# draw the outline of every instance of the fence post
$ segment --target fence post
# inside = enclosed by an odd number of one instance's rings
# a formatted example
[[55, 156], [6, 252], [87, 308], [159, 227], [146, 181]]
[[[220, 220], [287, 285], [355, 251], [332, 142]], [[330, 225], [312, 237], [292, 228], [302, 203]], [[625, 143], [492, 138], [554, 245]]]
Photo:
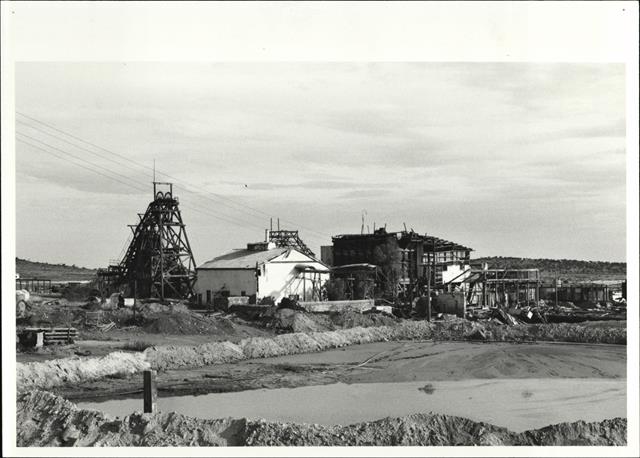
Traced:
[[156, 371], [152, 370], [146, 370], [143, 372], [144, 390], [144, 396], [143, 394], [144, 402], [144, 413], [155, 413], [157, 408], [156, 402], [157, 398], [156, 379]]

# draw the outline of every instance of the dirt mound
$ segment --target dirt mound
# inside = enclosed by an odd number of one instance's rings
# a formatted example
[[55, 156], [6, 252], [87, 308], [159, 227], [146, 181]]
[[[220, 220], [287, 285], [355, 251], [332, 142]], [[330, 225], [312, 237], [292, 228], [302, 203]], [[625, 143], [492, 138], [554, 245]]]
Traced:
[[69, 301], [86, 301], [89, 297], [94, 296], [99, 296], [100, 292], [95, 287], [92, 283], [84, 283], [80, 284], [70, 283], [61, 288], [61, 294], [63, 298]]
[[187, 312], [165, 313], [161, 312], [159, 313], [152, 313], [144, 315], [142, 328], [145, 332], [155, 334], [185, 335], [208, 334], [233, 334], [236, 327], [234, 323], [230, 320], [221, 318], [205, 317], [195, 313]]
[[69, 307], [67, 301], [63, 300], [59, 300], [52, 304], [42, 303], [30, 303], [29, 312], [25, 320], [22, 324], [30, 326], [49, 327], [49, 326], [62, 327], [79, 327], [83, 321], [86, 312], [80, 308], [76, 307]]
[[[275, 337], [254, 337], [246, 338], [236, 343], [228, 342], [217, 342], [191, 346], [157, 346], [145, 350], [145, 355], [154, 368], [161, 370], [167, 370], [185, 367], [200, 367], [206, 365], [225, 363], [246, 359], [261, 358], [315, 352], [357, 344], [376, 342], [402, 340], [475, 340], [479, 339], [504, 341], [513, 340], [523, 340], [527, 334], [527, 326], [515, 327], [500, 326], [488, 327], [461, 319], [449, 322], [431, 323], [424, 321], [404, 321], [394, 326], [360, 327], [331, 331], [281, 334]], [[585, 328], [565, 323], [564, 325], [535, 325], [539, 340], [564, 340], [564, 336], [573, 332], [572, 336], [576, 338], [584, 338], [586, 342], [593, 342], [599, 336], [599, 328]], [[618, 334], [623, 334], [626, 343], [626, 330], [617, 328]], [[576, 326], [582, 329], [575, 331]], [[616, 341], [606, 343], [620, 343]]]
[[16, 363], [16, 379], [18, 390], [24, 390], [35, 387], [42, 388], [47, 388], [60, 385], [98, 379], [112, 375], [122, 375], [133, 374], [149, 368], [149, 364], [142, 353], [135, 353], [113, 352], [103, 357], [97, 358], [87, 358], [75, 357], [52, 360], [42, 362]]
[[378, 326], [392, 326], [398, 323], [399, 319], [395, 317], [380, 313], [359, 313], [351, 311], [343, 313], [331, 313], [327, 315], [333, 325], [337, 328], [367, 327]]
[[243, 445], [245, 421], [228, 419], [205, 420], [192, 418], [172, 413], [150, 415], [135, 413], [122, 419], [116, 419], [97, 411], [79, 409], [76, 405], [50, 393], [41, 391], [37, 391], [18, 396], [17, 415], [17, 446], [202, 446]]
[[[244, 359], [261, 358], [316, 352], [350, 345], [377, 342], [407, 340], [442, 340], [522, 341], [526, 339], [594, 343], [626, 344], [626, 328], [597, 328], [565, 323], [561, 324], [506, 326], [473, 322], [460, 319], [445, 322], [403, 321], [394, 326], [360, 327], [331, 331], [281, 334], [275, 337], [249, 337], [238, 342], [224, 341], [192, 346], [156, 346], [148, 348], [142, 353], [130, 354], [112, 353], [103, 358], [85, 359], [93, 362], [85, 367], [82, 362], [72, 358], [35, 363], [27, 363], [18, 366], [18, 386], [37, 386], [37, 381], [42, 379], [43, 387], [59, 386], [66, 383], [99, 378], [113, 373], [134, 373], [141, 370], [148, 362], [154, 369], [165, 370], [228, 363]], [[171, 320], [181, 316], [190, 319], [190, 314], [162, 315], [162, 320]], [[105, 367], [94, 367], [93, 361], [105, 360]], [[207, 332], [223, 332], [220, 327], [207, 327]]]
[[230, 342], [214, 342], [196, 346], [161, 346], [148, 348], [143, 353], [144, 356], [154, 369], [165, 370], [183, 367], [197, 367], [234, 362], [245, 358], [241, 348]]
[[374, 313], [364, 314], [352, 311], [344, 312], [318, 313], [310, 313], [286, 308], [266, 310], [259, 318], [265, 326], [289, 332], [317, 332], [351, 328], [356, 327], [391, 326], [397, 324], [399, 319], [385, 315]]
[[97, 411], [79, 409], [76, 405], [48, 392], [35, 391], [19, 395], [17, 405], [17, 446], [214, 446], [218, 445], [289, 446], [385, 446], [408, 445], [420, 446], [431, 445], [449, 446], [456, 445], [626, 445], [627, 420], [620, 418], [590, 423], [583, 422], [564, 423], [518, 434], [504, 428], [459, 417], [436, 414], [420, 414], [341, 426], [328, 426], [233, 419], [198, 419], [174, 413], [134, 414], [118, 419]]
[[295, 310], [286, 308], [274, 309], [272, 314], [266, 315], [264, 320], [268, 327], [272, 327], [279, 330], [290, 332], [316, 332], [330, 329], [330, 322], [323, 317], [310, 314]]
[[459, 417], [436, 414], [416, 414], [398, 418], [388, 418], [372, 422], [359, 423], [347, 426], [330, 426], [281, 423], [272, 423], [264, 421], [247, 423], [246, 445], [260, 446], [442, 446], [555, 445], [626, 445], [627, 420], [620, 418], [591, 423], [581, 422], [553, 425], [537, 430], [527, 431], [519, 434], [500, 427]]
[[555, 446], [572, 445], [598, 445], [602, 446], [621, 445], [626, 445], [627, 429], [627, 419], [618, 417], [613, 419], [607, 419], [600, 422], [588, 422], [580, 421], [572, 423], [563, 423], [552, 425], [539, 429], [526, 431], [520, 434], [520, 441], [519, 445], [551, 445]]
[[137, 305], [137, 311], [143, 314], [162, 313], [185, 313], [190, 312], [186, 304], [182, 302], [170, 302], [165, 304], [156, 302], [142, 302]]

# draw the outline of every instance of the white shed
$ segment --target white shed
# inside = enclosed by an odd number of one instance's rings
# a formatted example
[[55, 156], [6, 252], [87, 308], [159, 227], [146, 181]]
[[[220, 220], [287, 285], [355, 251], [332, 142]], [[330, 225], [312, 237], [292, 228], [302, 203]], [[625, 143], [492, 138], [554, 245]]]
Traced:
[[321, 300], [321, 288], [329, 278], [329, 269], [326, 264], [292, 247], [277, 247], [272, 243], [260, 242], [247, 245], [247, 249], [240, 249], [208, 261], [197, 268], [197, 280], [194, 288], [200, 304], [211, 303], [215, 294], [224, 294], [230, 296], [256, 296], [256, 301], [271, 296], [277, 304], [285, 297], [296, 296], [302, 301]]

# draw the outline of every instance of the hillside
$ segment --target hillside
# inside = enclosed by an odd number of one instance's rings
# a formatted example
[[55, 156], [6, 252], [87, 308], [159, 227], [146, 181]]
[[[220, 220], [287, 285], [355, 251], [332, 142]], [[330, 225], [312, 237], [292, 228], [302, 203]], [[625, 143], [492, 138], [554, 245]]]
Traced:
[[585, 261], [561, 259], [539, 259], [507, 257], [484, 257], [482, 258], [472, 259], [472, 265], [478, 266], [485, 262], [489, 264], [489, 268], [498, 268], [521, 269], [536, 268], [540, 269], [542, 278], [545, 279], [553, 279], [557, 274], [559, 278], [570, 280], [580, 281], [597, 280], [621, 280], [626, 279], [626, 263], [620, 262]]
[[20, 278], [31, 278], [48, 279], [54, 281], [77, 281], [90, 280], [96, 275], [96, 270], [79, 267], [74, 265], [58, 264], [52, 264], [16, 258], [16, 273], [20, 274]]

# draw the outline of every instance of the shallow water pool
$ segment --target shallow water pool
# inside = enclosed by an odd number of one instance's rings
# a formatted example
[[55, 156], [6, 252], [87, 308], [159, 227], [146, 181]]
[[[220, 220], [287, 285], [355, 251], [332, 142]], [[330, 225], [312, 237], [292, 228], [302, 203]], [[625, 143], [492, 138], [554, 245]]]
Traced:
[[[166, 412], [172, 411], [199, 418], [245, 417], [254, 419], [261, 418], [273, 421], [322, 424], [326, 425], [355, 423], [411, 414], [432, 412], [459, 416], [508, 428], [516, 432], [542, 427], [556, 423], [581, 420], [596, 421], [616, 417], [626, 417], [626, 379], [482, 379], [455, 381], [383, 383], [336, 384], [275, 389], [265, 389], [191, 396], [163, 397], [158, 399], [158, 410]], [[121, 417], [142, 409], [142, 398], [138, 399], [124, 399], [77, 404], [82, 408], [99, 410]]]

